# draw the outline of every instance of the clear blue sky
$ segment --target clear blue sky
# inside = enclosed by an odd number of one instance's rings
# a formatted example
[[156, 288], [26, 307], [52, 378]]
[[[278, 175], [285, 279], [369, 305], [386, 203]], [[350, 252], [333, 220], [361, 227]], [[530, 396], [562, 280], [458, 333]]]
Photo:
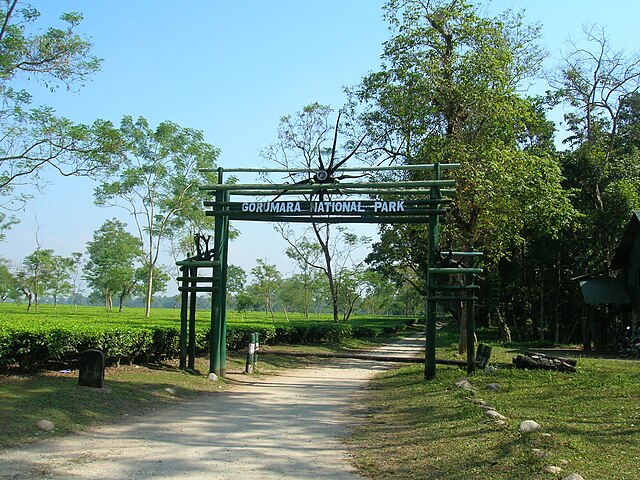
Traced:
[[[104, 59], [103, 69], [78, 92], [59, 91], [53, 94], [36, 87], [36, 103], [53, 106], [59, 114], [79, 122], [91, 122], [97, 118], [112, 120], [116, 125], [123, 115], [145, 116], [153, 126], [165, 119], [203, 131], [208, 142], [222, 149], [219, 166], [263, 166], [258, 152], [274, 141], [279, 118], [315, 101], [338, 108], [346, 101], [342, 87], [356, 85], [367, 72], [379, 69], [381, 45], [390, 36], [382, 16], [383, 0], [197, 0], [182, 2], [162, 0], [43, 0], [32, 2], [43, 14], [40, 25], [51, 25], [63, 11], [80, 11], [86, 17], [79, 30], [92, 39], [95, 55]], [[18, 214], [22, 223], [9, 231], [5, 242], [0, 245], [0, 254], [17, 263], [36, 248], [36, 225], [40, 225], [38, 237], [42, 246], [62, 255], [84, 250], [93, 233], [107, 219], [116, 216], [132, 224], [120, 211], [94, 207], [91, 181], [51, 177], [52, 183]], [[558, 63], [569, 36], [579, 39], [584, 23], [606, 26], [615, 47], [635, 51], [640, 50], [637, 21], [640, 16], [640, 4], [635, 0], [510, 0], [492, 0], [480, 2], [490, 15], [510, 8], [525, 11], [526, 22], [542, 24], [543, 43], [549, 53], [548, 68]], [[241, 238], [231, 244], [229, 262], [250, 270], [258, 258], [266, 258], [287, 274], [292, 269], [282, 252], [284, 245], [270, 225], [241, 223]]]

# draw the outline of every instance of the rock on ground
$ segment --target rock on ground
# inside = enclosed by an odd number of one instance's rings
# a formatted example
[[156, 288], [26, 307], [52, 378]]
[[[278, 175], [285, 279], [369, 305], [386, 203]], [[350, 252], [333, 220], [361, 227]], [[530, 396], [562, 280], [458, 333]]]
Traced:
[[54, 430], [54, 425], [51, 421], [44, 419], [38, 421], [37, 424], [38, 429], [45, 432], [50, 432]]
[[521, 422], [519, 427], [520, 431], [526, 433], [536, 431], [540, 429], [540, 425], [536, 422], [532, 420], [526, 420], [522, 422]]

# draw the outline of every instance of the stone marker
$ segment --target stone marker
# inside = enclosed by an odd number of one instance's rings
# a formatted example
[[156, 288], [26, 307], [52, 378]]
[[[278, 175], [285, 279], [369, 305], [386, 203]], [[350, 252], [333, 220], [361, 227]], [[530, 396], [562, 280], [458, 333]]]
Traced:
[[96, 388], [104, 388], [104, 377], [105, 363], [104, 354], [102, 351], [95, 349], [84, 350], [80, 355], [79, 385]]

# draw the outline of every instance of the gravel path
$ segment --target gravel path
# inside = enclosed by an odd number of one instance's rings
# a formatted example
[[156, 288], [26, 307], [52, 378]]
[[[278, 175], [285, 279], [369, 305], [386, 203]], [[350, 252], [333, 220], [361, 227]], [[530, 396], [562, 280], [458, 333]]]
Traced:
[[[324, 363], [320, 366], [293, 370], [272, 376], [257, 378], [239, 374], [230, 374], [229, 378], [235, 384], [231, 391], [202, 397], [155, 413], [143, 419], [137, 419], [128, 424], [104, 426], [66, 437], [48, 440], [24, 447], [3, 452], [0, 461], [0, 478], [14, 479], [33, 478], [77, 479], [231, 479], [235, 480], [306, 479], [363, 479], [350, 464], [348, 454], [341, 440], [347, 434], [350, 423], [347, 414], [350, 401], [374, 373], [388, 367], [372, 361], [343, 360]], [[424, 341], [420, 335], [380, 349], [381, 353], [396, 355], [414, 355], [423, 347]]]

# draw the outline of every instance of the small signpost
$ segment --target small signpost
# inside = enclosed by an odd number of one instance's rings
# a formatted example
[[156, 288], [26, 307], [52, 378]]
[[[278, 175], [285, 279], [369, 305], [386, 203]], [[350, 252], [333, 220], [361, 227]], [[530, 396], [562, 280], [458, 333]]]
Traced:
[[[470, 373], [475, 369], [474, 346], [474, 303], [477, 299], [475, 293], [479, 287], [474, 284], [474, 275], [481, 273], [481, 268], [462, 266], [456, 268], [442, 267], [439, 243], [439, 230], [440, 220], [453, 200], [455, 180], [442, 178], [444, 172], [459, 168], [459, 164], [433, 164], [381, 167], [348, 168], [343, 166], [346, 159], [334, 165], [322, 166], [317, 169], [259, 169], [245, 168], [229, 169], [217, 168], [218, 184], [204, 186], [200, 189], [211, 194], [212, 200], [204, 202], [207, 216], [215, 216], [214, 246], [205, 257], [201, 254], [178, 263], [182, 270], [180, 291], [183, 295], [181, 341], [181, 367], [186, 363], [187, 311], [187, 295], [202, 292], [212, 292], [210, 373], [224, 377], [226, 357], [226, 292], [227, 258], [230, 221], [296, 222], [301, 223], [345, 224], [350, 223], [393, 224], [428, 223], [429, 229], [427, 284], [426, 310], [427, 314], [425, 368], [425, 379], [435, 378], [436, 304], [440, 302], [467, 302], [467, 316], [468, 348], [467, 369]], [[280, 173], [288, 175], [306, 175], [306, 179], [297, 183], [266, 184], [252, 184], [224, 183], [224, 173]], [[420, 179], [396, 181], [341, 181], [347, 178], [361, 177], [372, 172], [386, 172]], [[189, 368], [192, 368], [193, 351], [195, 347], [195, 319], [189, 315]], [[453, 285], [446, 284], [439, 279], [444, 275], [463, 276], [463, 281]], [[456, 257], [477, 258], [481, 252], [448, 252]], [[212, 267], [212, 277], [198, 277], [199, 267]], [[454, 289], [454, 295], [445, 294]]]

